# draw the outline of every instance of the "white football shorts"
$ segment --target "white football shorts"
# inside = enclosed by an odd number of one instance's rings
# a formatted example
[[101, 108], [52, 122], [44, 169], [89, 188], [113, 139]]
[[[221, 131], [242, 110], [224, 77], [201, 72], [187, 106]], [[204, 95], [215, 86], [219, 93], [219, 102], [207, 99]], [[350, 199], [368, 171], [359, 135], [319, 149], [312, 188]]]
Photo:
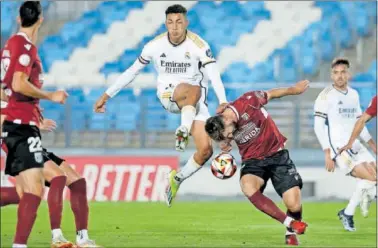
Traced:
[[[176, 114], [180, 114], [181, 112], [180, 108], [174, 100], [172, 100], [174, 92], [178, 84], [176, 85], [170, 84], [162, 86], [159, 90], [158, 88], [158, 97], [162, 105], [168, 112]], [[208, 88], [202, 87], [201, 97], [196, 107], [197, 111], [197, 113], [194, 120], [203, 121], [205, 122], [210, 116], [208, 109], [207, 102], [206, 104]]]
[[365, 146], [361, 146], [361, 147], [357, 152], [351, 151], [344, 151], [339, 155], [336, 158], [336, 163], [339, 168], [347, 175], [351, 173], [355, 166], [356, 166], [362, 163], [367, 162], [367, 163], [374, 162], [376, 163], [376, 160], [373, 155], [369, 152]]

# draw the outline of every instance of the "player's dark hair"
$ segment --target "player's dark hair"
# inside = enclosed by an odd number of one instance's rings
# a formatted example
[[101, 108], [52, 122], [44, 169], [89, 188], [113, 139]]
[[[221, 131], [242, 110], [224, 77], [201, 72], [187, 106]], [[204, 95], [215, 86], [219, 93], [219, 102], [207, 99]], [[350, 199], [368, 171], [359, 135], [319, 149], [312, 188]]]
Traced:
[[222, 116], [218, 116], [220, 115], [211, 117], [206, 121], [205, 128], [206, 131], [210, 137], [212, 139], [219, 142], [220, 141], [224, 140], [225, 138], [223, 134], [225, 127], [224, 122]]
[[42, 9], [41, 5], [39, 1], [26, 1], [20, 6], [19, 13], [21, 21], [21, 26], [24, 27], [30, 27], [34, 25], [39, 19], [41, 15], [42, 11]]
[[169, 14], [182, 14], [186, 15], [187, 13], [187, 9], [183, 6], [179, 4], [174, 4], [176, 5], [172, 5], [167, 8], [165, 12], [166, 16]]
[[344, 58], [337, 58], [333, 60], [331, 66], [331, 68], [333, 68], [338, 65], [346, 65], [348, 69], [349, 67], [350, 69], [350, 63], [348, 59]]

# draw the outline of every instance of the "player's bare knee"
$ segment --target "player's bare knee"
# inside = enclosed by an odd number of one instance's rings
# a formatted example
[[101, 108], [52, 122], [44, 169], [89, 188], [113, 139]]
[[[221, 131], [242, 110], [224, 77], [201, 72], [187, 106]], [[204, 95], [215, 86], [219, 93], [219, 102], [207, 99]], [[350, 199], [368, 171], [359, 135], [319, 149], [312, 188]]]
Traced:
[[40, 180], [36, 181], [35, 183], [31, 185], [27, 188], [29, 190], [24, 190], [24, 193], [29, 193], [42, 197], [42, 196], [44, 192], [44, 180], [41, 176]]
[[48, 161], [44, 164], [43, 173], [44, 177], [46, 181], [50, 182], [53, 178], [62, 176], [66, 176], [64, 171], [57, 165], [52, 161], [50, 161], [52, 160]]
[[293, 201], [289, 201], [289, 203], [287, 204], [285, 204], [287, 209], [292, 212], [297, 212], [301, 210], [301, 206], [302, 206], [300, 201], [298, 200], [295, 201], [294, 199]]
[[68, 164], [68, 163], [64, 161], [60, 166], [60, 167], [65, 173], [67, 177], [67, 181], [66, 184], [67, 186], [83, 178]]
[[252, 197], [258, 190], [259, 192], [259, 189], [255, 187], [250, 184], [241, 184], [241, 189], [244, 195], [248, 198]]
[[198, 86], [191, 86], [187, 96], [188, 101], [191, 105], [195, 106], [200, 99], [201, 97], [201, 88]]
[[188, 84], [184, 83], [180, 83], [177, 87], [174, 93], [173, 99], [182, 109], [182, 107], [190, 105], [195, 107], [201, 97], [201, 89], [199, 86], [195, 86]]

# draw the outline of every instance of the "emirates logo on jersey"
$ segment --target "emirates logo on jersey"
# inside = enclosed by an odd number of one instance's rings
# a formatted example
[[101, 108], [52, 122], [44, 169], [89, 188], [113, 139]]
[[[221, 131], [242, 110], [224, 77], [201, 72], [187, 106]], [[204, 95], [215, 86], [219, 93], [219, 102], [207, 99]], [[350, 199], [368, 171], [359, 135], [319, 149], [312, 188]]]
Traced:
[[236, 132], [234, 136], [234, 139], [237, 144], [244, 144], [256, 138], [260, 133], [260, 128], [256, 126], [256, 124], [252, 122], [248, 122], [248, 123], [239, 128], [238, 129]]
[[161, 60], [161, 62], [160, 66], [164, 68], [165, 68], [165, 73], [172, 74], [178, 74], [187, 73], [187, 69], [191, 67], [191, 63], [185, 62], [176, 62], [172, 61], [166, 62], [168, 61]]

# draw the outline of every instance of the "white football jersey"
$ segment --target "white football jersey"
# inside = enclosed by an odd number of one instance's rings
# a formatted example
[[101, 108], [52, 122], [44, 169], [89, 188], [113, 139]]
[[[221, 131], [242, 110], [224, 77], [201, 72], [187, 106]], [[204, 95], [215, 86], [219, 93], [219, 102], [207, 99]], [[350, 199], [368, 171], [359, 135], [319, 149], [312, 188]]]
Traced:
[[208, 44], [197, 35], [189, 31], [188, 31], [184, 41], [177, 45], [171, 43], [167, 32], [161, 34], [146, 44], [139, 58], [139, 62], [146, 64], [153, 62], [155, 68], [158, 74], [157, 83], [158, 94], [161, 94], [167, 85], [176, 85], [183, 82], [195, 85], [199, 85], [207, 88], [207, 82], [204, 82], [204, 76], [200, 69], [207, 64], [215, 62], [215, 58], [213, 56]]
[[[348, 143], [348, 141], [358, 117], [362, 114], [358, 92], [352, 88], [348, 87], [346, 92], [342, 92], [336, 89], [332, 86], [331, 86], [324, 89], [318, 96], [315, 102], [314, 111], [314, 115], [320, 117], [327, 119], [327, 125], [330, 145], [334, 154], [337, 153], [338, 149]], [[355, 144], [357, 147], [361, 145], [358, 139]]]

